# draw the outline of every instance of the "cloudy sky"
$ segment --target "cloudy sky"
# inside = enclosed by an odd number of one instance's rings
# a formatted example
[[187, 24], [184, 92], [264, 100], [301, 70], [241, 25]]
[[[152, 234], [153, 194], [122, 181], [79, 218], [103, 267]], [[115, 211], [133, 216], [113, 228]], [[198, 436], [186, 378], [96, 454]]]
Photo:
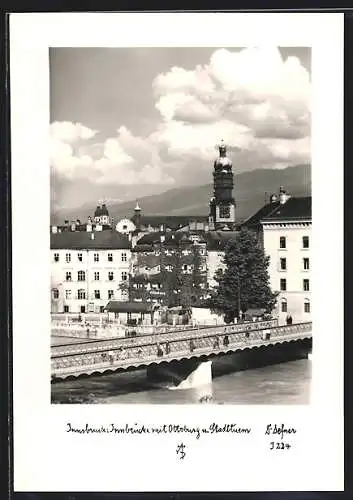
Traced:
[[77, 206], [88, 203], [96, 203], [98, 199], [126, 200], [188, 184], [206, 184], [211, 182], [212, 162], [216, 154], [215, 146], [222, 138], [229, 144], [235, 173], [260, 168], [281, 168], [310, 162], [310, 48], [292, 48], [261, 47], [257, 48], [177, 48], [170, 49], [120, 48], [54, 48], [50, 50], [52, 202], [55, 208]]

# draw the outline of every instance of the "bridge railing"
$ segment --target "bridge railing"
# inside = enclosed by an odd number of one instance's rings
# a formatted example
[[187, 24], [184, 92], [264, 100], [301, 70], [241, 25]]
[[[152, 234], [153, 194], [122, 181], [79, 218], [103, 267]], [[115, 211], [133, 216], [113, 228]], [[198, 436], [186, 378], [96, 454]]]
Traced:
[[121, 347], [127, 348], [145, 345], [145, 344], [169, 342], [176, 340], [205, 337], [219, 336], [226, 334], [238, 334], [244, 331], [253, 331], [262, 330], [268, 328], [272, 328], [277, 326], [277, 320], [262, 321], [236, 324], [237, 325], [219, 326], [213, 326], [202, 328], [191, 328], [181, 331], [176, 331], [164, 333], [157, 333], [135, 337], [118, 338], [118, 339], [95, 340], [90, 342], [80, 342], [79, 344], [63, 345], [56, 345], [52, 347], [52, 356], [75, 354], [83, 353], [88, 351], [92, 352], [96, 350], [104, 351]]
[[124, 349], [118, 348], [102, 351], [94, 351], [71, 355], [63, 355], [52, 358], [51, 364], [52, 374], [58, 376], [70, 373], [82, 373], [88, 370], [93, 371], [100, 368], [112, 369], [125, 368], [132, 365], [136, 366], [149, 364], [156, 361], [160, 362], [164, 360], [169, 361], [173, 359], [178, 359], [184, 356], [188, 357], [215, 354], [230, 351], [264, 345], [278, 341], [294, 340], [311, 336], [312, 322], [277, 327], [270, 329], [244, 331], [240, 333], [223, 334], [221, 339], [219, 335], [185, 339], [168, 342], [168, 348], [163, 344], [163, 354], [159, 356], [156, 344], [149, 344], [132, 346]]

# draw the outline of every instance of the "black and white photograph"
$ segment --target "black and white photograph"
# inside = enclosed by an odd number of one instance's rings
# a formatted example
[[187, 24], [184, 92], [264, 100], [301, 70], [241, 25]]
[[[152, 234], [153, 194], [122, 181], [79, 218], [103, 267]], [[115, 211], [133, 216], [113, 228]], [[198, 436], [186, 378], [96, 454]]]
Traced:
[[343, 17], [337, 14], [241, 13], [95, 13], [15, 14], [10, 23], [11, 165], [14, 491], [133, 492], [337, 491], [343, 487], [343, 174]]
[[311, 251], [312, 239], [311, 182], [311, 47], [251, 46], [252, 47], [108, 48], [51, 48], [49, 52], [50, 86], [50, 122], [51, 384], [51, 403], [186, 404], [310, 404], [312, 349]]

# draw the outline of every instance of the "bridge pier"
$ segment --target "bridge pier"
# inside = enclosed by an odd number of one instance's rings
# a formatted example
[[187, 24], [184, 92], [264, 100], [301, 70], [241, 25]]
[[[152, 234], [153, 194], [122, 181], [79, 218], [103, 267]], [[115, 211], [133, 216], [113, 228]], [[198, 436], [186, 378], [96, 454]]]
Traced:
[[198, 387], [212, 384], [212, 361], [203, 361], [194, 358], [192, 359], [186, 359], [178, 361], [172, 361], [168, 363], [161, 362], [163, 363], [152, 365], [147, 367], [147, 379], [154, 383], [167, 383], [179, 389], [185, 389]]

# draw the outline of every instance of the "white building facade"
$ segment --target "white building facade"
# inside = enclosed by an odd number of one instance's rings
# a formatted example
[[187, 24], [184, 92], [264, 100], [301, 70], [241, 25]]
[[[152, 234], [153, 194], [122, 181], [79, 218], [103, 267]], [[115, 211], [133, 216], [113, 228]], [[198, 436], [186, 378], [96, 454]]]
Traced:
[[312, 222], [311, 217], [311, 198], [294, 198], [286, 201], [286, 206], [281, 206], [261, 221], [263, 242], [265, 254], [270, 257], [269, 269], [270, 283], [272, 290], [279, 292], [275, 313], [279, 316], [279, 324], [285, 324], [288, 316], [293, 318], [293, 323], [311, 321], [312, 306], [311, 301], [312, 288], [311, 271]]
[[51, 235], [51, 312], [56, 313], [71, 313], [102, 312], [109, 300], [128, 301], [128, 283], [130, 270], [131, 254], [129, 239], [113, 231], [101, 231], [103, 232], [91, 233], [87, 232], [59, 233]]

